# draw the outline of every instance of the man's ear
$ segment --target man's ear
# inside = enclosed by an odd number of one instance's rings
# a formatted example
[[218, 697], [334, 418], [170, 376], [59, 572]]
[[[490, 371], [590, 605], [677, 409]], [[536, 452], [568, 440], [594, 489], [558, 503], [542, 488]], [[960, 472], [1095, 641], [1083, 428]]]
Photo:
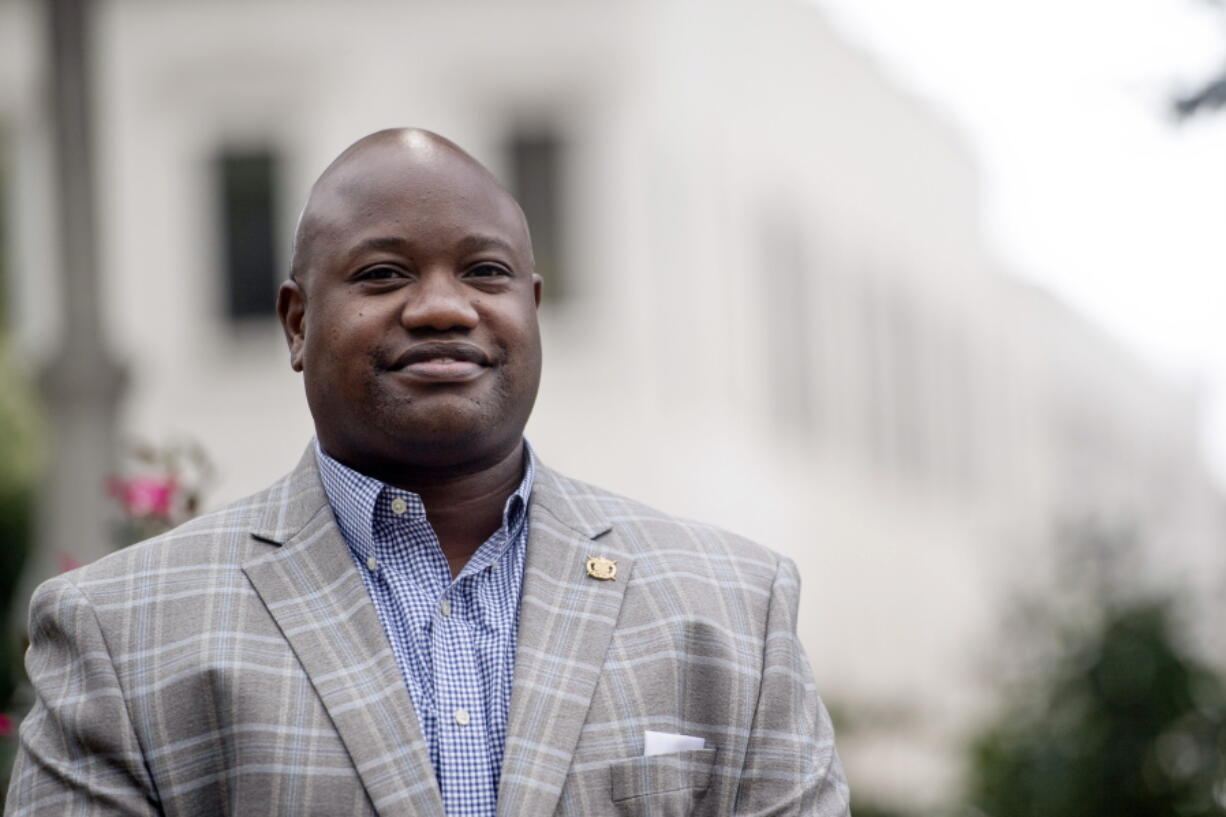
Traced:
[[535, 305], [539, 308], [542, 298], [543, 279], [539, 274], [533, 273], [533, 286]]
[[296, 371], [301, 372], [303, 368], [303, 348], [305, 341], [305, 320], [306, 294], [298, 282], [292, 279], [281, 283], [277, 296], [277, 313], [283, 328], [290, 352], [291, 367]]

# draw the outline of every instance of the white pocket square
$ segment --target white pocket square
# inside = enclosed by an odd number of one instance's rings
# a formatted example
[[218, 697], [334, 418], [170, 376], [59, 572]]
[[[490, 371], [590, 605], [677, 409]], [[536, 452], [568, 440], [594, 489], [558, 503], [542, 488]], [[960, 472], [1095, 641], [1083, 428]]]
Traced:
[[649, 756], [701, 749], [705, 748], [705, 742], [703, 738], [679, 734], [659, 732], [649, 730], [644, 732], [644, 756]]

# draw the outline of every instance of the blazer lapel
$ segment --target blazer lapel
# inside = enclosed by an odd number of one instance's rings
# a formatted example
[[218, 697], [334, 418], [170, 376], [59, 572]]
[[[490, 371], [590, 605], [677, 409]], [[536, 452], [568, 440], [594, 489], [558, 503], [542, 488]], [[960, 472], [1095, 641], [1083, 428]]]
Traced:
[[[611, 527], [593, 500], [585, 496], [583, 487], [541, 467], [532, 490], [529, 536], [522, 593], [510, 717], [497, 806], [498, 817], [547, 817], [554, 813], [582, 726], [586, 719], [605, 656], [616, 623], [632, 565], [628, 554], [596, 540]], [[592, 555], [617, 560], [616, 576], [611, 581], [589, 577], [584, 563]]]
[[293, 474], [270, 493], [270, 503], [252, 535], [282, 547], [243, 566], [244, 571], [299, 659], [342, 739], [378, 814], [443, 817], [443, 808], [434, 773], [406, 686], [375, 610], [329, 507], [318, 474], [312, 445]]

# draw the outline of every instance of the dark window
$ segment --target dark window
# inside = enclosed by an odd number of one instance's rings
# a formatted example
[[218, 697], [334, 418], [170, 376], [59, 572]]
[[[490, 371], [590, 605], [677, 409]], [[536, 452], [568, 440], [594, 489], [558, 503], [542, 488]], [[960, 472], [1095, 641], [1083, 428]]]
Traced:
[[527, 218], [532, 238], [536, 270], [544, 279], [544, 296], [550, 300], [569, 294], [563, 261], [562, 222], [563, 142], [555, 132], [537, 129], [514, 132], [508, 142], [509, 183]]
[[280, 277], [277, 248], [277, 213], [278, 164], [276, 154], [266, 150], [225, 150], [217, 156], [215, 169], [220, 209], [221, 244], [225, 283], [224, 308], [226, 316], [233, 320], [269, 316], [275, 314], [275, 299]]

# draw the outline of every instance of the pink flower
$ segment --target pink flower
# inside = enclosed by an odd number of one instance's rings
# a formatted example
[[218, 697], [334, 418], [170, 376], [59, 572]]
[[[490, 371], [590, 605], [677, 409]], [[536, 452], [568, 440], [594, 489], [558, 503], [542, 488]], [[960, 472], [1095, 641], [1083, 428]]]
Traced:
[[80, 567], [82, 563], [72, 555], [64, 552], [57, 553], [57, 565], [60, 572], [66, 572]]
[[135, 477], [127, 480], [115, 478], [111, 482], [111, 492], [122, 504], [126, 513], [132, 518], [142, 518], [152, 516], [169, 517], [178, 486], [173, 478], [143, 477]]
[[0, 713], [0, 737], [10, 737], [13, 733], [13, 723], [10, 717], [4, 713]]

